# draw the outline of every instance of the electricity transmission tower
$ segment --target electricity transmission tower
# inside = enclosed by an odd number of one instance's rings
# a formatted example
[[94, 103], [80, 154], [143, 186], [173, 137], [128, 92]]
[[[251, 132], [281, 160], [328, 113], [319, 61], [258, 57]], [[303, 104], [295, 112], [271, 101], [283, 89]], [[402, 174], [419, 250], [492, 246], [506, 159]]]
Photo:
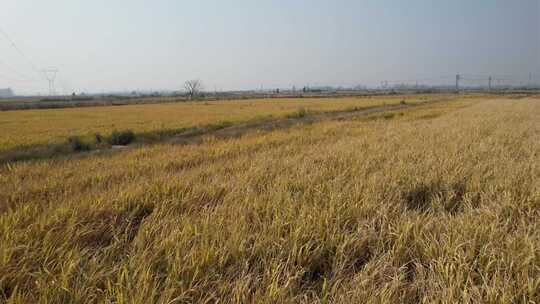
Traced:
[[55, 82], [58, 72], [59, 72], [58, 69], [46, 69], [42, 71], [45, 77], [48, 81], [49, 85], [49, 95], [52, 96], [56, 95], [55, 86]]
[[459, 93], [459, 84], [461, 77], [458, 73], [456, 76], [456, 92]]

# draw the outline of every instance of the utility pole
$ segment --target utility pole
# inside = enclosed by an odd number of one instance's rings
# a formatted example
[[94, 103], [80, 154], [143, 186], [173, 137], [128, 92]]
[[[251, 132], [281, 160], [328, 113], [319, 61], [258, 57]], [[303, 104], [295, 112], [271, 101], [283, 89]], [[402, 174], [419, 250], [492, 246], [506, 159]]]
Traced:
[[459, 93], [459, 84], [461, 77], [458, 73], [456, 76], [456, 93]]
[[49, 96], [53, 96], [56, 95], [55, 88], [55, 82], [58, 71], [59, 73], [58, 69], [46, 69], [41, 71], [44, 73], [45, 77], [48, 81], [49, 85]]

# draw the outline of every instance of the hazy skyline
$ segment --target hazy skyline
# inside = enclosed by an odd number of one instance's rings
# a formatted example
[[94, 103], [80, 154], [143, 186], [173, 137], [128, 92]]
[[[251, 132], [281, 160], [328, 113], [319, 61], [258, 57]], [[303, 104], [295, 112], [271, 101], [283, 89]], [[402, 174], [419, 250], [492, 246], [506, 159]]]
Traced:
[[19, 54], [0, 34], [0, 88], [11, 87], [19, 93], [47, 93], [47, 82], [35, 69], [58, 68], [60, 72], [57, 86], [59, 93], [131, 90], [180, 90], [185, 79], [200, 78], [209, 90], [247, 89], [301, 86], [308, 84], [349, 85], [377, 85], [382, 81], [432, 79], [427, 83], [452, 83], [451, 77], [457, 73], [484, 75], [524, 77], [530, 73], [540, 78], [540, 0], [529, 0], [385, 1], [310, 1], [306, 0], [280, 1], [259, 1], [97, 0], [93, 1], [71, 0], [4, 0], [0, 14], [0, 28], [7, 32], [27, 58]]

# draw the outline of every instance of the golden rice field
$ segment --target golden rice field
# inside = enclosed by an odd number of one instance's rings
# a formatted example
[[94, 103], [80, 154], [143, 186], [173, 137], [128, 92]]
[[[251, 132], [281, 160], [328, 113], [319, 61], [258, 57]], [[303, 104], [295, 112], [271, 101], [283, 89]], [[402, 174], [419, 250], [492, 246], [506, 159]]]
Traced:
[[[489, 97], [440, 103], [402, 110], [391, 115], [358, 116], [340, 120], [329, 120], [272, 131], [254, 130], [239, 138], [223, 139], [207, 136], [201, 143], [184, 145], [165, 143], [106, 153], [82, 154], [48, 160], [13, 163], [0, 168], [0, 302], [15, 303], [540, 303], [540, 99]], [[111, 127], [110, 111], [127, 111], [121, 122], [135, 129], [137, 122], [163, 116], [168, 123], [185, 114], [181, 109], [215, 116], [202, 105], [164, 105], [155, 110], [129, 112], [127, 108], [98, 108], [96, 114], [81, 115], [84, 126], [96, 115], [104, 119], [91, 132]], [[265, 105], [277, 115], [300, 106], [283, 101]], [[234, 109], [236, 117], [249, 118], [255, 108], [247, 103], [245, 111]], [[70, 132], [85, 129], [74, 124]], [[211, 118], [192, 117], [198, 122]]]
[[194, 127], [224, 122], [237, 123], [257, 119], [283, 117], [301, 108], [310, 111], [326, 112], [376, 106], [387, 104], [397, 104], [404, 100], [411, 103], [433, 99], [445, 98], [437, 94], [436, 96], [413, 96], [337, 98], [283, 99], [272, 99], [202, 102], [187, 102], [138, 105], [35, 110], [13, 111], [0, 112], [0, 152], [20, 147], [44, 144], [63, 143], [71, 136], [92, 136], [97, 133], [108, 135], [115, 129], [120, 130], [129, 129], [137, 133], [153, 132], [164, 130], [179, 130]]

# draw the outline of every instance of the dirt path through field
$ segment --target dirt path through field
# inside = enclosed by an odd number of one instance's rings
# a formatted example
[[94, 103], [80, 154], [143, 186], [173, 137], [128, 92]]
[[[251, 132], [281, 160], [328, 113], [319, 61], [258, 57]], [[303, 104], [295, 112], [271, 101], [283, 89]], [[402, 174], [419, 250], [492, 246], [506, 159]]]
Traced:
[[388, 105], [350, 111], [344, 111], [310, 114], [300, 117], [275, 119], [268, 121], [253, 122], [237, 124], [217, 130], [204, 129], [196, 129], [187, 131], [177, 135], [170, 139], [170, 142], [180, 144], [189, 144], [201, 142], [204, 136], [214, 136], [220, 139], [234, 138], [239, 137], [255, 129], [269, 131], [288, 128], [300, 124], [308, 124], [326, 120], [333, 120], [348, 119], [354, 117], [384, 112], [393, 111], [432, 104], [450, 100], [445, 98], [444, 100], [432, 101], [423, 103], [411, 104]]
[[291, 113], [290, 117], [286, 118], [280, 118], [268, 120], [254, 121], [226, 126], [215, 125], [198, 127], [191, 128], [181, 133], [156, 139], [141, 138], [134, 143], [128, 146], [115, 146], [93, 150], [88, 152], [78, 153], [69, 150], [66, 144], [55, 144], [39, 146], [30, 149], [24, 150], [7, 151], [0, 154], [0, 164], [35, 159], [46, 159], [54, 157], [77, 154], [82, 157], [90, 154], [105, 153], [113, 153], [141, 147], [146, 145], [159, 143], [188, 144], [196, 144], [202, 142], [204, 137], [211, 136], [221, 139], [234, 138], [239, 137], [251, 131], [256, 130], [271, 131], [271, 130], [288, 128], [300, 124], [308, 124], [326, 120], [347, 119], [359, 116], [366, 116], [370, 114], [399, 110], [435, 104], [454, 100], [456, 98], [442, 98], [437, 100], [433, 100], [417, 103], [395, 104], [356, 109], [345, 111], [326, 112], [320, 113], [307, 112]]

